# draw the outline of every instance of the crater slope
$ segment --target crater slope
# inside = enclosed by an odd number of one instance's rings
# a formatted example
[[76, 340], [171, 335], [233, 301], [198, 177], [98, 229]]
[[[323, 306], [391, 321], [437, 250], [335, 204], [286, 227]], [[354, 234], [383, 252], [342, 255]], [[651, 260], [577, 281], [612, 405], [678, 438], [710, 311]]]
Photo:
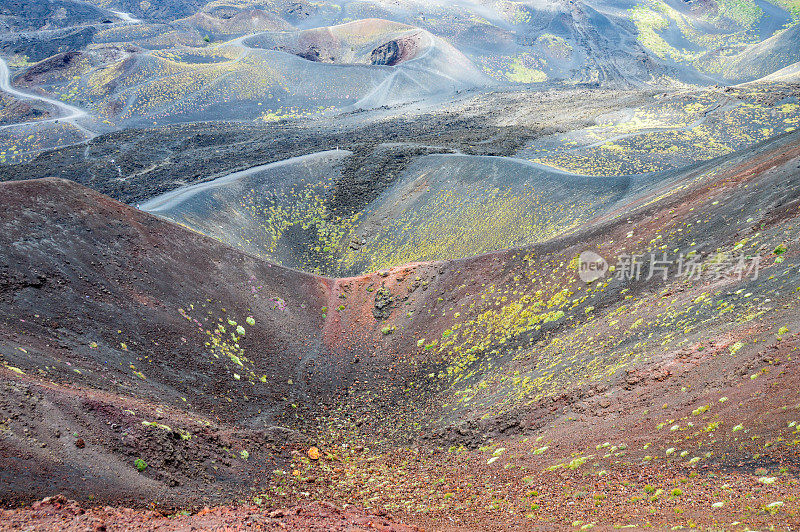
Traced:
[[[391, 181], [391, 175], [385, 188], [371, 191], [373, 198], [364, 204], [351, 204], [357, 191], [354, 183], [345, 183], [342, 170], [353, 153], [341, 151], [321, 153], [253, 168], [208, 182], [175, 190], [141, 205], [141, 209], [163, 216], [247, 251], [290, 266], [332, 275], [352, 275], [415, 262], [457, 258], [545, 240], [574, 228], [623, 198], [632, 180], [628, 177], [598, 180], [560, 172], [526, 161], [507, 158], [458, 155], [431, 155], [419, 157]], [[383, 151], [392, 154], [391, 144], [378, 148], [376, 157]]]
[[[459, 260], [410, 264], [355, 277], [330, 280], [274, 265], [63, 180], [2, 183], [3, 262], [0, 266], [1, 338], [4, 427], [2, 448], [4, 501], [28, 500], [43, 490], [64, 490], [70, 497], [110, 502], [145, 496], [164, 505], [211, 501], [237, 493], [274, 508], [301, 499], [323, 498], [389, 510], [407, 522], [438, 528], [453, 519], [472, 529], [582, 523], [671, 526], [739, 521], [753, 527], [796, 522], [795, 488], [798, 472], [796, 330], [798, 271], [796, 253], [800, 150], [797, 133], [788, 133], [752, 149], [688, 169], [678, 180], [640, 188], [588, 226], [540, 243]], [[676, 254], [667, 275], [626, 275], [624, 257]], [[603, 278], [587, 284], [579, 278], [579, 254], [591, 248], [616, 267]], [[678, 256], [696, 257], [704, 267], [697, 279], [676, 273]], [[320, 457], [305, 452], [311, 444], [323, 450]], [[126, 489], [111, 492], [111, 477]], [[149, 465], [136, 472], [136, 456]], [[719, 492], [720, 480], [735, 490]], [[429, 492], [434, 478], [442, 490]], [[735, 257], [747, 267], [737, 272]]]

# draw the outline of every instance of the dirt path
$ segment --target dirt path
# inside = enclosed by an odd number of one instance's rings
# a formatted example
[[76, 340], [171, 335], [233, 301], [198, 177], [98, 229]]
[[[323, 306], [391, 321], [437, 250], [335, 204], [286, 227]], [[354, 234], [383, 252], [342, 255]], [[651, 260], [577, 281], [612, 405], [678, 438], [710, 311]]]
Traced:
[[10, 84], [10, 71], [7, 62], [2, 58], [0, 58], [0, 90], [18, 98], [28, 100], [37, 100], [56, 107], [66, 115], [53, 118], [31, 122], [26, 122], [7, 125], [2, 127], [1, 129], [26, 125], [33, 125], [49, 123], [56, 123], [60, 121], [68, 122], [80, 130], [89, 140], [97, 136], [97, 134], [78, 123], [78, 120], [84, 119], [89, 117], [88, 113], [84, 110], [58, 100], [38, 95], [17, 90]]

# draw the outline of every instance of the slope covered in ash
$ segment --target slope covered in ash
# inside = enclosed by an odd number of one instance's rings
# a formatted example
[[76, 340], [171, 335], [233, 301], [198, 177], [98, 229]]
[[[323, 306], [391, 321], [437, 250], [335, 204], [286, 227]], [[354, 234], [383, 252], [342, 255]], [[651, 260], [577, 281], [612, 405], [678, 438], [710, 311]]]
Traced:
[[490, 86], [494, 83], [448, 42], [423, 30], [383, 20], [367, 20], [301, 32], [288, 32], [289, 25], [260, 11], [240, 12], [231, 19], [218, 19], [205, 14], [173, 22], [169, 27], [147, 29], [142, 25], [118, 25], [95, 34], [93, 47], [76, 54], [71, 63], [61, 68], [39, 64], [29, 67], [17, 77], [29, 87], [40, 86], [53, 93], [68, 93], [69, 99], [91, 110], [92, 115], [106, 119], [105, 127], [218, 119], [271, 121], [313, 115], [334, 109], [372, 108], [418, 100], [432, 96], [452, 96], [456, 91]]
[[[6, 508], [61, 493], [86, 505], [126, 505], [138, 511], [99, 507], [86, 512], [59, 496], [20, 510], [0, 510], [2, 527], [102, 527], [121, 513], [127, 528], [245, 526], [268, 528], [392, 527], [402, 521], [435, 530], [685, 528], [795, 529], [800, 526], [800, 364], [800, 263], [800, 93], [797, 82], [797, 0], [418, 1], [414, 0], [223, 2], [51, 0], [0, 5], [0, 350], [0, 502]], [[217, 502], [237, 504], [180, 516]]]
[[[170, 219], [232, 245], [288, 266], [334, 275], [352, 275], [412, 262], [458, 258], [546, 240], [577, 226], [614, 204], [625, 194], [632, 180], [627, 177], [598, 180], [559, 172], [523, 160], [459, 155], [428, 155], [415, 160], [369, 202], [351, 208], [341, 193], [355, 190], [343, 187], [343, 169], [352, 153], [339, 151], [320, 153], [253, 168], [201, 184], [181, 188], [142, 204], [141, 209]], [[391, 155], [392, 145], [381, 148]]]
[[762, 81], [797, 83], [800, 79], [800, 62], [792, 64], [765, 77]]
[[365, 19], [345, 24], [302, 31], [295, 33], [263, 34], [247, 39], [244, 44], [254, 47], [285, 51], [313, 62], [340, 64], [367, 64], [375, 66], [397, 67], [385, 70], [387, 75], [379, 85], [356, 102], [355, 106], [370, 108], [396, 104], [425, 97], [491, 85], [489, 78], [472, 64], [470, 60], [446, 41], [418, 28], [379, 19]]
[[797, 63], [798, 9], [790, 0], [705, 1], [700, 3], [612, 0], [581, 2], [391, 2], [377, 1], [314, 2], [281, 0], [264, 4], [185, 3], [162, 0], [157, 2], [82, 3], [49, 1], [36, 5], [27, 21], [20, 18], [28, 3], [11, 3], [0, 15], [0, 51], [11, 66], [11, 84], [79, 109], [89, 135], [75, 128], [19, 122], [0, 137], [0, 161], [14, 163], [27, 161], [46, 150], [82, 142], [96, 134], [133, 127], [215, 120], [270, 122], [345, 115], [356, 110], [434, 103], [446, 107], [466, 91], [484, 94], [491, 90], [591, 87], [655, 89], [751, 82]]
[[777, 33], [761, 42], [750, 45], [733, 57], [727, 60], [725, 67], [725, 79], [731, 82], [740, 82], [751, 81], [776, 73], [800, 60], [800, 25], [795, 25]]
[[[2, 461], [9, 474], [4, 500], [26, 499], [46, 489], [43, 478], [55, 472], [71, 496], [116, 500], [110, 486], [122, 482], [121, 497], [158, 494], [159, 501], [204, 501], [239, 491], [279, 505], [302, 497], [329, 498], [385, 508], [429, 527], [451, 516], [476, 529], [496, 522], [492, 511], [475, 516], [474, 505], [500, 504], [514, 510], [505, 527], [529, 526], [552, 515], [530, 511], [532, 498], [559, 511], [560, 519], [667, 526], [727, 519], [765, 527], [778, 512], [791, 523], [794, 500], [787, 498], [798, 475], [796, 361], [796, 223], [800, 157], [797, 132], [746, 151], [691, 168], [674, 181], [637, 187], [614, 209], [574, 233], [534, 245], [455, 261], [412, 264], [351, 278], [325, 279], [275, 266], [61, 180], [3, 183], [3, 246], [10, 251], [2, 266], [2, 378], [6, 391]], [[591, 248], [617, 268], [589, 285], [579, 278], [579, 254]], [[634, 496], [647, 489], [673, 490], [683, 511], [653, 513]], [[625, 274], [621, 259], [652, 254], [671, 263], [666, 274]], [[575, 505], [558, 505], [587, 481], [612, 504], [598, 517], [593, 499], [571, 498]], [[678, 255], [697, 258], [703, 268], [697, 278], [676, 273]], [[312, 443], [325, 452], [319, 460], [280, 452]], [[297, 473], [257, 475], [263, 486], [244, 479], [288, 461]], [[738, 489], [725, 493], [723, 509], [710, 514], [720, 480]], [[765, 506], [779, 500], [776, 512], [747, 513], [753, 503]], [[442, 479], [442, 497], [429, 494], [429, 478]], [[741, 256], [746, 270], [728, 269], [729, 257]], [[472, 486], [455, 490], [467, 473]], [[137, 455], [149, 465], [136, 472]]]
[[[588, 127], [534, 138], [511, 158], [434, 152], [457, 150], [465, 143], [453, 144], [434, 138], [435, 145], [401, 142], [377, 144], [367, 155], [348, 152], [325, 152], [249, 168], [229, 175], [180, 188], [141, 204], [141, 208], [176, 221], [239, 248], [291, 267], [332, 275], [353, 275], [414, 262], [460, 258], [543, 241], [571, 231], [651, 188], [668, 187], [699, 162], [743, 150], [780, 132], [795, 130], [800, 123], [797, 90], [785, 85], [757, 85], [725, 90], [685, 91], [674, 95], [643, 99], [641, 108], [613, 107]], [[491, 150], [493, 138], [480, 143]], [[505, 117], [506, 125], [522, 118]], [[587, 103], [579, 102], [574, 112]]]
[[[17, 411], [2, 440], [2, 499], [6, 502], [41, 491], [52, 490], [134, 500], [144, 498], [190, 499], [214, 481], [214, 490], [206, 495], [234, 493], [253, 469], [276, 461], [297, 436], [278, 426], [299, 389], [287, 384], [287, 373], [320, 351], [319, 325], [329, 289], [327, 281], [263, 262], [118, 203], [71, 182], [50, 180], [7, 183], [3, 188], [3, 253], [0, 259], [0, 343], [3, 354], [3, 412]], [[130, 475], [130, 468], [137, 458], [151, 464], [153, 475]], [[176, 487], [175, 497], [161, 498], [162, 486]], [[244, 460], [240, 452], [250, 449], [252, 460]], [[27, 406], [23, 413], [15, 409], [20, 400]], [[235, 456], [221, 449], [236, 448]]]

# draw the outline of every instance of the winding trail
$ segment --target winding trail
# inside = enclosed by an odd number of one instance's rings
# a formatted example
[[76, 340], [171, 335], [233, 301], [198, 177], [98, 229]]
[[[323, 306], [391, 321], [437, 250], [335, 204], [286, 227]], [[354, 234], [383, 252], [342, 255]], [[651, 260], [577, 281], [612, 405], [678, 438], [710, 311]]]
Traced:
[[89, 140], [97, 136], [97, 134], [78, 123], [78, 120], [90, 117], [88, 113], [84, 110], [55, 99], [18, 90], [13, 87], [10, 82], [10, 70], [6, 61], [0, 57], [0, 90], [20, 99], [31, 100], [37, 100], [60, 109], [64, 114], [64, 116], [56, 117], [37, 121], [33, 121], [10, 124], [0, 127], [0, 129], [29, 125], [36, 125], [63, 121], [71, 124], [81, 131]]
[[[32, 93], [21, 91], [12, 86], [10, 80], [10, 70], [6, 61], [0, 56], [0, 90], [20, 99], [27, 100], [37, 100], [62, 110], [63, 116], [40, 120], [16, 123], [0, 126], [0, 130], [14, 127], [52, 123], [56, 123], [61, 121], [69, 123], [79, 130], [89, 140], [97, 136], [97, 132], [88, 129], [77, 121], [91, 118], [85, 110], [68, 104], [62, 101]], [[110, 10], [113, 14], [121, 19], [121, 25], [142, 23], [142, 21], [125, 12]]]
[[155, 214], [163, 213], [172, 209], [181, 203], [200, 193], [223, 186], [264, 170], [313, 160], [321, 156], [332, 155], [346, 156], [353, 155], [351, 151], [336, 149], [312, 153], [261, 165], [251, 167], [247, 169], [238, 171], [207, 181], [183, 186], [150, 199], [141, 204], [137, 205], [137, 209]]

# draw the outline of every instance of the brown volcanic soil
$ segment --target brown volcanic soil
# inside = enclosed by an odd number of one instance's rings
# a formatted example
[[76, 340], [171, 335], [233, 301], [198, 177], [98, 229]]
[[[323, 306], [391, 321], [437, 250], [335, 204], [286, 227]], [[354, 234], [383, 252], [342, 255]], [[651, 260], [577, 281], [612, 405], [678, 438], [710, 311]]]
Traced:
[[47, 108], [37, 102], [31, 105], [32, 101], [18, 99], [0, 91], [0, 126], [13, 124], [21, 122], [28, 122], [49, 118], [49, 113]]
[[[277, 267], [63, 180], [6, 182], [0, 203], [0, 339], [2, 399], [0, 410], [0, 483], [3, 503], [13, 506], [61, 492], [85, 505], [113, 503], [171, 511], [243, 499], [271, 510], [326, 500], [394, 514], [396, 519], [433, 529], [579, 529], [584, 526], [693, 527], [790, 529], [798, 526], [800, 392], [797, 242], [800, 236], [800, 135], [780, 137], [751, 151], [692, 168], [672, 183], [645, 183], [615, 212], [574, 233], [543, 244], [445, 263], [414, 264], [355, 278], [331, 280]], [[740, 249], [762, 261], [758, 279], [715, 276], [701, 280], [608, 278], [586, 286], [578, 279], [573, 259], [584, 249], [595, 249], [612, 262], [623, 252], [643, 254], [694, 250], [704, 256]], [[216, 508], [220, 526], [243, 526], [264, 511]], [[47, 507], [7, 514], [25, 520], [63, 511]], [[329, 526], [324, 507], [309, 510], [321, 527]], [[148, 514], [129, 512], [134, 529]], [[138, 457], [148, 464], [140, 473], [134, 466]]]
[[[0, 449], [3, 500], [30, 500], [36, 491], [64, 490], [67, 494], [95, 495], [98, 500], [152, 498], [164, 501], [162, 486], [175, 487], [180, 499], [195, 497], [197, 482], [236, 492], [253, 469], [274, 463], [298, 436], [279, 426], [297, 392], [287, 384], [286, 375], [319, 347], [314, 331], [321, 326], [320, 308], [326, 301], [327, 281], [269, 265], [66, 181], [8, 183], [4, 188], [2, 219], [4, 252], [0, 258], [0, 343], [4, 357], [2, 411], [6, 417]], [[157, 473], [136, 475], [126, 473], [135, 457], [164, 464]], [[236, 343], [230, 335], [209, 333], [216, 323], [233, 330], [227, 320], [236, 320], [248, 330]], [[259, 346], [246, 360], [235, 344]], [[246, 461], [239, 456], [242, 449], [257, 447]], [[205, 342], [217, 342], [215, 354], [207, 352]], [[74, 445], [80, 438], [86, 443], [82, 449]]]
[[367, 530], [409, 532], [420, 529], [395, 522], [383, 512], [368, 513], [351, 508], [340, 508], [330, 503], [320, 502], [266, 511], [256, 507], [225, 507], [205, 508], [193, 514], [183, 513], [167, 516], [158, 512], [109, 507], [84, 509], [79, 504], [61, 497], [53, 497], [34, 503], [30, 509], [0, 510], [0, 530], [53, 530], [72, 531], [99, 530], [124, 530], [138, 531], [155, 530], [276, 530], [353, 532]]

